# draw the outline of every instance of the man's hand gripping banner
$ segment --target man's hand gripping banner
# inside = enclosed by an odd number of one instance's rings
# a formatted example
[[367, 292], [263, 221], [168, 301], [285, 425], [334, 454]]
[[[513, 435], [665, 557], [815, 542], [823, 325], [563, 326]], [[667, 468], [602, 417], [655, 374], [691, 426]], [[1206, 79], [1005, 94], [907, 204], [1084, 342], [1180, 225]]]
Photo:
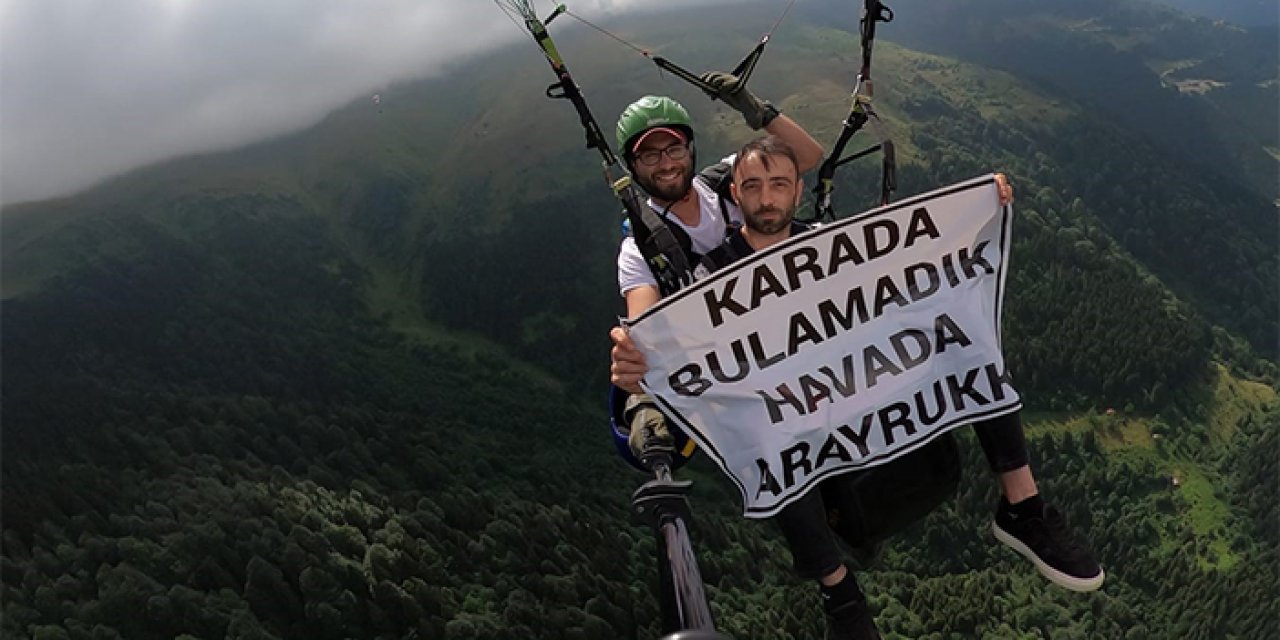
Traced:
[[642, 384], [674, 422], [686, 431], [740, 487], [747, 517], [770, 517], [828, 476], [880, 464], [912, 450], [957, 426], [1017, 410], [1021, 399], [1009, 383], [1000, 348], [1000, 316], [1010, 241], [1011, 207], [999, 205], [994, 177], [987, 175], [823, 226], [754, 254], [664, 300], [630, 324], [630, 336], [644, 352], [650, 368]]

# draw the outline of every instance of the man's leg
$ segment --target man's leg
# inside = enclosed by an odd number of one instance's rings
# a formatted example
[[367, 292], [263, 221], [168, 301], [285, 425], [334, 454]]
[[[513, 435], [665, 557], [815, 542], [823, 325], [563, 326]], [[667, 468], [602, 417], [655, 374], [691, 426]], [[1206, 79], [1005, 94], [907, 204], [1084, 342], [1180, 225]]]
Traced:
[[826, 511], [820, 490], [814, 488], [802, 499], [789, 505], [773, 518], [779, 525], [792, 553], [795, 571], [801, 578], [817, 580], [827, 622], [827, 639], [832, 640], [876, 640], [880, 638], [864, 597], [853, 574], [844, 564], [838, 546], [826, 519]]
[[998, 540], [1030, 559], [1044, 576], [1054, 583], [1074, 591], [1091, 591], [1100, 587], [1106, 577], [1103, 570], [1086, 546], [1072, 535], [1060, 511], [1040, 497], [1030, 465], [1020, 411], [975, 423], [974, 428], [992, 470], [997, 473], [1003, 494], [993, 522], [993, 532]]
[[998, 473], [998, 477], [1003, 495], [1008, 502], [1016, 504], [1034, 496], [1038, 495], [1038, 489], [1029, 464], [1024, 464], [1012, 470]]

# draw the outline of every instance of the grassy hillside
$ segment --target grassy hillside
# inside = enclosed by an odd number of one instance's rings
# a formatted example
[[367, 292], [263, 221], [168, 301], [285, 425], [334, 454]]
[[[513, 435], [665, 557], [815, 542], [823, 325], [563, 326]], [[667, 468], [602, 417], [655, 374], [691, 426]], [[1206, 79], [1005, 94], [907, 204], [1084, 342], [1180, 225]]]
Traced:
[[[1091, 0], [1064, 5], [1049, 1], [971, 0], [949, 3], [940, 8], [910, 0], [896, 3], [895, 10], [913, 17], [883, 31], [893, 33], [888, 38], [914, 48], [1012, 72], [1056, 96], [1088, 107], [1091, 117], [1118, 123], [1180, 159], [1274, 200], [1276, 196], [1275, 162], [1265, 149], [1275, 144], [1277, 113], [1277, 54], [1274, 29], [1246, 30], [1235, 26], [1198, 19], [1150, 3]], [[831, 2], [816, 5], [812, 10], [828, 12]]]

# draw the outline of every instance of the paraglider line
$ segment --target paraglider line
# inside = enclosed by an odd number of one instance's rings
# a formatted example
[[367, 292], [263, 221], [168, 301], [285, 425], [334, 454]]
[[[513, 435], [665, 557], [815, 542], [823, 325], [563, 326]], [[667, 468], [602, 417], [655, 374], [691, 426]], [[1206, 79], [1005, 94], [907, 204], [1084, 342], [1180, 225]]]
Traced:
[[585, 19], [573, 12], [566, 9], [564, 13], [578, 20], [588, 26], [641, 54], [647, 58], [652, 56], [649, 51], [640, 47]]

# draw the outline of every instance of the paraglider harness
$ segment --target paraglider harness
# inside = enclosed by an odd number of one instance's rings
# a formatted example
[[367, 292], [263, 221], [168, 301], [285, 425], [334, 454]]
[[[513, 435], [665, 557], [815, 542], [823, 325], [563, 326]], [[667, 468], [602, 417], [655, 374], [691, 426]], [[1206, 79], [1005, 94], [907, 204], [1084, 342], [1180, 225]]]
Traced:
[[[505, 0], [506, 4], [517, 10], [526, 27], [542, 50], [558, 78], [557, 82], [549, 85], [545, 93], [548, 98], [569, 100], [575, 108], [586, 135], [586, 148], [598, 150], [602, 158], [602, 169], [605, 180], [622, 206], [642, 254], [665, 296], [692, 282], [692, 266], [676, 237], [657, 213], [644, 204], [644, 199], [629, 173], [609, 147], [579, 88], [559, 54], [545, 26], [566, 10], [564, 5], [559, 5], [544, 23], [535, 16], [530, 0]], [[500, 7], [507, 8], [502, 0], [497, 0]]]
[[[644, 452], [645, 465], [633, 455], [628, 444], [629, 426], [622, 413], [628, 393], [612, 386], [609, 399], [610, 422], [619, 454], [633, 465], [654, 475], [632, 494], [632, 516], [654, 530], [658, 546], [659, 594], [664, 640], [726, 639], [716, 630], [686, 526], [690, 519], [687, 498], [692, 483], [673, 479], [672, 472], [690, 458], [695, 450], [689, 436], [672, 427], [676, 454]], [[954, 436], [949, 432], [915, 450], [874, 468], [847, 473], [820, 483], [830, 526], [851, 548], [863, 566], [875, 557], [878, 544], [931, 511], [954, 493], [959, 481], [959, 454]], [[667, 225], [664, 216], [647, 205], [626, 168], [610, 148], [545, 27], [567, 9], [561, 3], [544, 22], [537, 18], [529, 0], [494, 0], [501, 8], [514, 10], [545, 55], [559, 81], [546, 88], [547, 98], [567, 99], [574, 105], [586, 134], [586, 148], [600, 151], [604, 178], [623, 207], [626, 222], [664, 297], [692, 283], [700, 257], [692, 251], [689, 235], [677, 225]], [[853, 105], [831, 154], [819, 168], [815, 214], [819, 220], [833, 220], [834, 171], [842, 165], [880, 150], [883, 156], [880, 205], [888, 204], [896, 185], [894, 149], [872, 107], [871, 54], [876, 22], [889, 22], [894, 14], [878, 0], [865, 0], [860, 23], [863, 57], [853, 94]], [[846, 158], [840, 157], [851, 138], [870, 122], [880, 135], [881, 143]], [[668, 60], [641, 51], [663, 69], [697, 86], [715, 100], [716, 89]], [[744, 85], [769, 39], [768, 33], [733, 71]], [[717, 176], [699, 176], [720, 195], [722, 213], [729, 197], [727, 171]]]
[[[842, 129], [830, 153], [819, 168], [816, 185], [813, 191], [815, 196], [815, 215], [819, 221], [834, 221], [835, 214], [832, 204], [835, 170], [841, 166], [878, 151], [882, 153], [882, 171], [879, 206], [888, 205], [897, 186], [895, 148], [892, 141], [885, 133], [883, 124], [872, 107], [873, 85], [871, 74], [872, 51], [877, 22], [891, 22], [894, 16], [893, 11], [878, 0], [865, 0], [859, 25], [862, 53], [861, 67], [855, 81], [850, 112], [843, 122]], [[841, 158], [846, 146], [859, 131], [869, 122], [880, 139], [879, 143], [847, 157]]]
[[[665, 640], [715, 640], [728, 638], [716, 631], [700, 573], [688, 534], [689, 511], [686, 498], [691, 482], [674, 480], [671, 474], [673, 463], [669, 455], [646, 456], [654, 478], [637, 489], [632, 500], [633, 515], [654, 530], [658, 546], [659, 596], [663, 618], [662, 625]], [[679, 239], [657, 213], [644, 202], [630, 175], [608, 146], [579, 89], [557, 51], [545, 25], [565, 11], [564, 5], [558, 6], [545, 23], [537, 18], [529, 0], [498, 0], [499, 7], [514, 9], [543, 52], [559, 80], [545, 90], [548, 98], [567, 99], [574, 105], [586, 134], [586, 147], [598, 150], [602, 156], [605, 179], [622, 205], [641, 253], [665, 296], [693, 281], [693, 265]]]

